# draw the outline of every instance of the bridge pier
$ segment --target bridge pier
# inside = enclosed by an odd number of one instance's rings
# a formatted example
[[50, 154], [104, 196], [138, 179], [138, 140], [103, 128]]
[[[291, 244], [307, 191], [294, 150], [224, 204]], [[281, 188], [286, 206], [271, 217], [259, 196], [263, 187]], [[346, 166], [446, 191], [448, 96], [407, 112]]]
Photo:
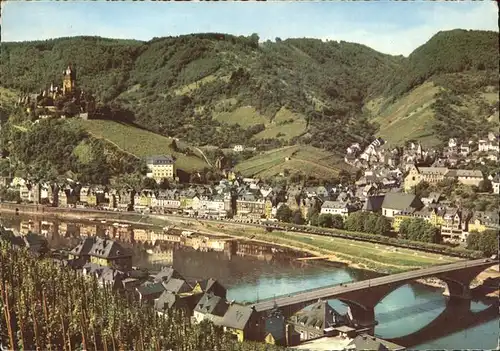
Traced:
[[451, 299], [455, 299], [468, 300], [472, 299], [472, 295], [469, 286], [462, 286], [459, 288], [453, 288], [453, 286], [450, 290], [450, 284], [447, 284], [445, 289], [443, 293], [443, 295], [448, 297]]
[[375, 319], [375, 312], [374, 307], [367, 307], [361, 306], [357, 304], [347, 302], [348, 308], [348, 315], [349, 317], [357, 328], [369, 328], [372, 334], [374, 332], [374, 328], [378, 323]]

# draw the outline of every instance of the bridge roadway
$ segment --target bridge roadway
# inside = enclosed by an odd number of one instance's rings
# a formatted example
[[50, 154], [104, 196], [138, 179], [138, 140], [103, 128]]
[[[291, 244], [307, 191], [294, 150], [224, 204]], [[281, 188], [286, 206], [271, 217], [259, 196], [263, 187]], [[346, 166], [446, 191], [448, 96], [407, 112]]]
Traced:
[[486, 268], [495, 264], [499, 260], [485, 259], [478, 259], [476, 260], [459, 261], [449, 264], [439, 265], [421, 269], [400, 273], [390, 275], [357, 282], [347, 283], [310, 290], [263, 300], [252, 305], [257, 312], [262, 312], [273, 309], [275, 306], [282, 307], [309, 302], [311, 303], [320, 299], [334, 299], [336, 295], [344, 294], [370, 288], [423, 278], [435, 276], [444, 273], [465, 269], [484, 266]]

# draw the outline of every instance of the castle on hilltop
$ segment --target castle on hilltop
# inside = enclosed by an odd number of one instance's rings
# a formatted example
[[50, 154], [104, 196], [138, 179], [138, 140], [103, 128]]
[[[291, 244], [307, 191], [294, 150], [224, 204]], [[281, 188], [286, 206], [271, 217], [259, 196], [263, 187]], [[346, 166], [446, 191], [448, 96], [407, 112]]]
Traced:
[[89, 114], [93, 112], [95, 108], [95, 100], [92, 95], [82, 90], [77, 86], [76, 71], [75, 67], [69, 64], [63, 72], [62, 86], [58, 86], [51, 83], [50, 88], [41, 89], [39, 93], [31, 94], [24, 94], [18, 98], [18, 104], [22, 106], [26, 106], [26, 111], [31, 114], [34, 114], [36, 118], [65, 117], [70, 117], [77, 116], [87, 119]]

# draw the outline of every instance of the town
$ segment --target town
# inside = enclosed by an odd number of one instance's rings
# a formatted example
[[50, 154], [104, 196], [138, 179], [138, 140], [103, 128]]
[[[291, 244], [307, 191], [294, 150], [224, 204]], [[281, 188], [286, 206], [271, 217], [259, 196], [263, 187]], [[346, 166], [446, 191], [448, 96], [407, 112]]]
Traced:
[[[194, 217], [252, 223], [277, 220], [299, 224], [317, 224], [318, 216], [337, 218], [334, 224], [330, 218], [325, 225], [345, 230], [349, 217], [358, 212], [368, 212], [384, 216], [390, 222], [392, 231], [399, 232], [401, 222], [406, 219], [421, 219], [438, 228], [440, 235], [438, 241], [453, 244], [466, 244], [469, 232], [483, 232], [488, 229], [498, 229], [498, 199], [500, 188], [500, 178], [498, 173], [484, 174], [482, 165], [489, 160], [494, 162], [499, 153], [498, 137], [491, 132], [486, 140], [468, 141], [463, 145], [452, 139], [444, 150], [423, 150], [420, 144], [411, 143], [400, 152], [396, 149], [387, 154], [372, 144], [352, 162], [360, 165], [359, 178], [348, 181], [312, 186], [301, 184], [272, 185], [255, 178], [246, 178], [227, 169], [225, 178], [214, 184], [181, 184], [174, 181], [176, 170], [174, 157], [168, 155], [152, 156], [146, 160], [152, 187], [147, 189], [117, 188], [96, 184], [80, 184], [75, 182], [67, 184], [35, 183], [21, 178], [3, 179], [6, 191], [18, 199], [18, 203], [53, 207], [162, 214], [174, 214]], [[346, 162], [354, 155], [352, 146], [346, 154]], [[166, 180], [169, 184], [162, 189], [161, 184]]]
[[[305, 351], [340, 351], [430, 349], [500, 349], [499, 322], [500, 153], [498, 27], [496, 2], [446, 3], [354, 4], [291, 2], [234, 4], [178, 6], [168, 3], [95, 3], [3, 2], [0, 98], [0, 351], [8, 350]], [[446, 10], [446, 21], [436, 20]]]

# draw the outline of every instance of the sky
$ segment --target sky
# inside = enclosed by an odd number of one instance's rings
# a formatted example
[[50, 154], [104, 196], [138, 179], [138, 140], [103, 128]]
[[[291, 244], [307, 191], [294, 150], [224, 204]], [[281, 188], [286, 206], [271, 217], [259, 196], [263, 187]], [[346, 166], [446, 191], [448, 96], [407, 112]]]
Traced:
[[2, 1], [1, 32], [1, 41], [43, 40], [52, 38], [85, 35], [113, 38], [147, 40], [158, 37], [204, 32], [218, 32], [239, 35], [259, 34], [260, 41], [302, 37], [361, 43], [384, 53], [396, 55], [408, 55], [439, 31], [459, 28], [498, 31], [498, 9], [496, 3], [490, 0], [449, 2], [437, 1], [428, 2], [418, 1], [358, 1], [354, 2], [326, 1], [317, 2], [303, 1], [246, 2], [143, 2], [121, 1], [117, 2], [89, 1], [20, 1]]

